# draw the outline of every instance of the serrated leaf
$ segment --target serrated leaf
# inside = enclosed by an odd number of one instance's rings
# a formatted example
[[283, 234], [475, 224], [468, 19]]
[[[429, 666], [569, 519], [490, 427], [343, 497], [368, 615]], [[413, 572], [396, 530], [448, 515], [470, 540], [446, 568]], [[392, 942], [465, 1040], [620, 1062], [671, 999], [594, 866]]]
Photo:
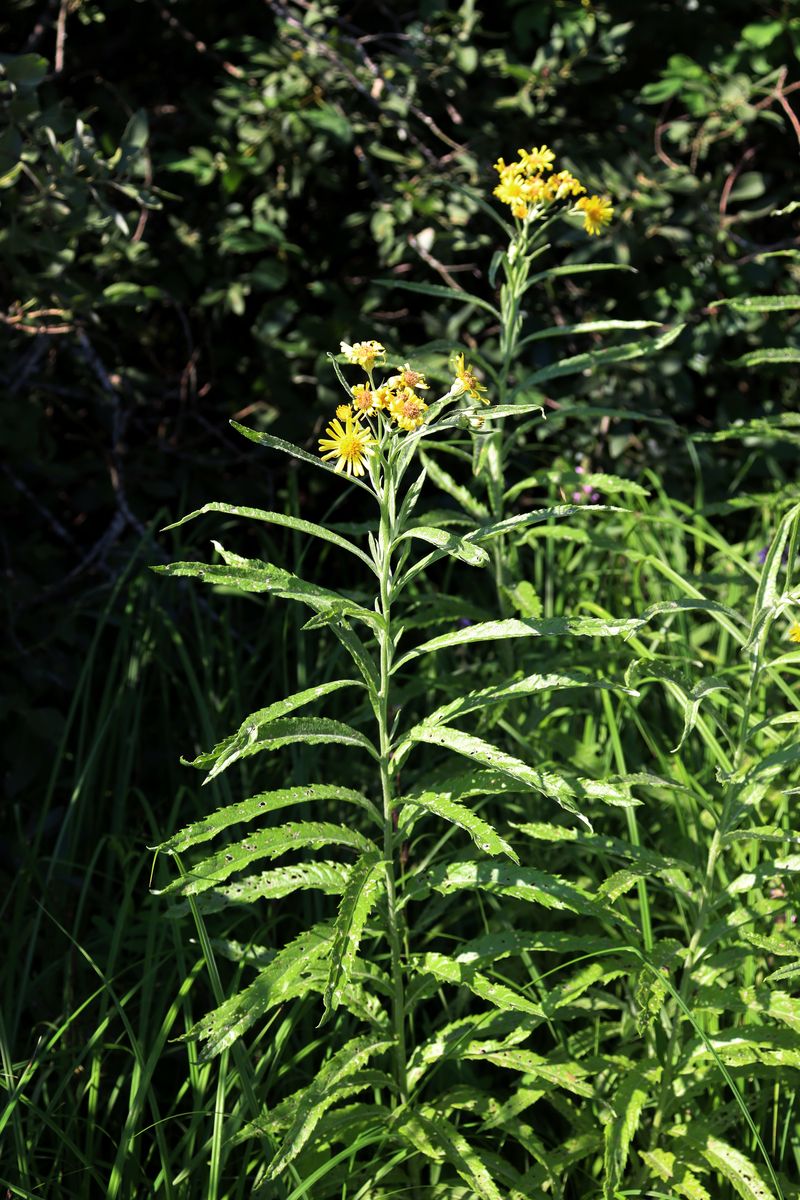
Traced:
[[224, 561], [224, 565], [198, 562], [179, 562], [151, 567], [155, 573], [173, 577], [194, 577], [214, 586], [226, 586], [240, 591], [273, 595], [279, 598], [293, 600], [305, 604], [316, 612], [354, 618], [366, 624], [374, 631], [382, 630], [383, 622], [380, 616], [337, 593], [307, 582], [279, 567], [256, 559], [248, 559], [228, 551], [214, 540], [213, 545]]
[[164, 527], [161, 532], [175, 529], [207, 513], [214, 512], [265, 522], [292, 529], [309, 536], [313, 536], [326, 541], [357, 556], [374, 572], [376, 568], [372, 560], [356, 546], [338, 534], [329, 529], [297, 517], [250, 507], [237, 506], [221, 502], [211, 502]]
[[654, 354], [666, 348], [679, 337], [686, 325], [680, 324], [659, 337], [645, 341], [629, 342], [619, 345], [585, 352], [567, 358], [563, 358], [524, 377], [514, 390], [517, 393], [551, 380], [594, 370], [599, 367], [633, 360]]
[[297, 718], [286, 717], [270, 721], [263, 729], [256, 741], [237, 748], [234, 758], [224, 757], [216, 763], [204, 781], [204, 786], [237, 759], [257, 752], [272, 751], [297, 742], [308, 744], [335, 744], [339, 746], [353, 746], [364, 750], [377, 760], [378, 752], [366, 736], [345, 723], [328, 718], [305, 717]]
[[710, 1165], [728, 1180], [742, 1200], [776, 1200], [774, 1193], [766, 1183], [760, 1167], [756, 1166], [749, 1158], [738, 1149], [709, 1133], [702, 1142], [691, 1138], [702, 1156]]
[[467, 514], [479, 520], [489, 517], [489, 511], [486, 505], [472, 494], [467, 488], [457, 483], [455, 479], [442, 467], [438, 461], [429, 454], [422, 451], [420, 456], [433, 483], [458, 503]]
[[569, 911], [585, 916], [609, 916], [608, 912], [585, 890], [556, 876], [547, 874], [530, 867], [483, 862], [464, 862], [447, 865], [440, 864], [429, 869], [420, 882], [443, 895], [448, 895], [461, 890], [481, 890], [493, 894], [510, 896], [554, 910]]
[[325, 1011], [335, 1010], [341, 1001], [343, 988], [349, 981], [365, 924], [371, 910], [378, 898], [384, 877], [385, 865], [382, 856], [376, 851], [368, 851], [351, 868], [334, 925], [328, 980], [324, 996]]
[[494, 982], [475, 968], [471, 963], [437, 953], [430, 952], [421, 956], [415, 962], [416, 969], [421, 973], [431, 973], [439, 982], [445, 982], [464, 988], [503, 1011], [523, 1012], [535, 1016], [544, 1016], [541, 1005], [532, 1001], [505, 985]]
[[321, 1118], [337, 1097], [337, 1087], [357, 1072], [373, 1056], [383, 1053], [391, 1047], [392, 1042], [382, 1035], [369, 1035], [352, 1039], [332, 1056], [305, 1090], [297, 1105], [292, 1123], [281, 1145], [268, 1166], [265, 1177], [268, 1181], [276, 1178], [297, 1155], [308, 1141]]
[[318, 800], [337, 800], [364, 808], [377, 818], [377, 811], [367, 798], [354, 790], [336, 785], [309, 784], [260, 793], [252, 797], [219, 810], [200, 820], [188, 825], [157, 846], [150, 848], [165, 853], [180, 852], [209, 840], [232, 825], [244, 823], [271, 812], [296, 804]]
[[196, 895], [217, 885], [258, 859], [278, 857], [285, 853], [307, 847], [317, 848], [326, 845], [342, 845], [364, 853], [374, 849], [373, 844], [356, 830], [326, 822], [293, 822], [277, 827], [258, 831], [236, 844], [232, 844], [197, 865], [183, 877], [172, 882], [163, 890], [162, 894]]
[[395, 545], [406, 539], [418, 539], [435, 546], [441, 553], [448, 555], [473, 566], [484, 566], [489, 560], [489, 555], [479, 546], [473, 544], [468, 540], [448, 531], [428, 526], [415, 526], [402, 534], [395, 541]]
[[613, 1115], [604, 1130], [604, 1163], [603, 1194], [604, 1200], [615, 1200], [618, 1188], [622, 1183], [628, 1159], [631, 1142], [638, 1127], [640, 1116], [649, 1097], [652, 1085], [659, 1080], [661, 1072], [659, 1067], [646, 1068], [643, 1064], [638, 1064], [629, 1070], [616, 1090], [612, 1103]]
[[640, 1156], [656, 1178], [669, 1183], [675, 1195], [688, 1200], [712, 1200], [709, 1193], [689, 1168], [672, 1153], [662, 1149], [658, 1148], [651, 1150], [639, 1150]]
[[303, 992], [303, 973], [329, 950], [331, 934], [329, 926], [317, 925], [306, 931], [282, 949], [250, 985], [241, 992], [229, 998], [220, 1006], [202, 1018], [190, 1031], [189, 1036], [197, 1036], [205, 1042], [203, 1057], [207, 1059], [219, 1054], [237, 1040], [273, 1006]]
[[[194, 902], [201, 913], [206, 914], [220, 911], [230, 905], [241, 905], [252, 904], [261, 899], [276, 899], [305, 890], [318, 890], [328, 895], [340, 895], [344, 889], [349, 869], [346, 865], [331, 861], [315, 861], [284, 866], [239, 880], [234, 883], [202, 892]], [[172, 905], [168, 916], [179, 916], [190, 910], [188, 900]]]
[[626, 618], [614, 621], [608, 621], [595, 617], [556, 617], [537, 620], [522, 620], [514, 618], [482, 622], [443, 634], [424, 643], [401, 658], [394, 666], [395, 672], [413, 659], [440, 649], [489, 641], [544, 636], [617, 636], [633, 633], [646, 622], [641, 618]]
[[397, 802], [398, 806], [408, 805], [421, 808], [465, 830], [470, 836], [478, 848], [492, 855], [505, 854], [515, 862], [520, 862], [512, 847], [496, 832], [495, 828], [466, 806], [455, 801], [449, 795], [426, 791], [401, 797]]
[[554, 1086], [586, 1098], [593, 1098], [595, 1092], [585, 1068], [576, 1061], [559, 1061], [554, 1058], [547, 1058], [525, 1049], [513, 1048], [506, 1050], [490, 1053], [480, 1057], [503, 1068], [519, 1072], [534, 1079], [541, 1079]]
[[[274, 449], [335, 475], [339, 480], [343, 478], [341, 472], [337, 472], [334, 466], [311, 453], [293, 444], [268, 433], [254, 430], [242, 425], [232, 419], [229, 423], [243, 436], [257, 444]], [[357, 477], [349, 475], [345, 477], [347, 483], [357, 486], [376, 499], [373, 489]]]
[[224, 739], [210, 751], [201, 754], [191, 761], [183, 760], [185, 764], [201, 769], [213, 766], [208, 778], [212, 779], [239, 759], [258, 752], [270, 733], [270, 727], [276, 720], [333, 692], [349, 686], [361, 686], [356, 680], [337, 680], [315, 686], [296, 693], [250, 715], [244, 720], [235, 733]]
[[411, 1147], [435, 1161], [447, 1160], [472, 1189], [472, 1195], [485, 1200], [504, 1200], [490, 1173], [478, 1154], [451, 1122], [436, 1110], [406, 1109], [397, 1125], [397, 1132]]

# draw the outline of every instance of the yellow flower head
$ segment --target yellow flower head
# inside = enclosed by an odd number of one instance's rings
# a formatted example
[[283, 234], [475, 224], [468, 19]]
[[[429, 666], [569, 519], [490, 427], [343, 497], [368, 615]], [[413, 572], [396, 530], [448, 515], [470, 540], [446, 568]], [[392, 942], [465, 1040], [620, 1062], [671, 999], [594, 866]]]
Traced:
[[480, 393], [488, 390], [480, 384], [470, 367], [465, 367], [463, 351], [455, 356], [454, 363], [455, 378], [451, 390], [458, 394], [466, 394], [473, 398], [487, 405], [490, 401]]
[[795, 643], [800, 643], [800, 623], [795, 622], [790, 627], [788, 633], [789, 640]]
[[565, 169], [549, 176], [543, 183], [543, 192], [546, 199], [550, 202], [565, 199], [570, 196], [576, 197], [582, 195], [586, 190], [577, 178]]
[[400, 428], [410, 432], [424, 424], [424, 414], [428, 405], [409, 387], [403, 387], [394, 393], [390, 402], [390, 414]]
[[378, 402], [374, 392], [370, 388], [365, 385], [356, 385], [351, 388], [353, 396], [353, 408], [357, 415], [365, 415], [375, 410], [378, 406]]
[[334, 419], [325, 430], [328, 437], [319, 439], [320, 454], [323, 460], [336, 459], [335, 468], [337, 472], [345, 471], [354, 476], [362, 476], [365, 472], [365, 462], [373, 452], [376, 441], [368, 429], [362, 427], [358, 419], [348, 415], [343, 426], [339, 419]]
[[352, 417], [352, 410], [350, 405], [345, 404], [341, 404], [336, 407], [335, 414], [339, 420], [345, 420], [349, 417]]
[[361, 366], [367, 373], [371, 372], [377, 361], [385, 356], [385, 350], [381, 343], [375, 340], [362, 341], [352, 344], [341, 341], [341, 353], [346, 356], [350, 363]]
[[385, 385], [389, 390], [396, 390], [402, 388], [429, 390], [429, 386], [426, 381], [423, 374], [412, 369], [407, 362], [400, 373], [387, 379]]
[[545, 144], [540, 147], [535, 147], [530, 151], [521, 148], [517, 151], [521, 163], [526, 174], [535, 175], [550, 170], [555, 159], [554, 153]]
[[599, 235], [603, 229], [611, 220], [614, 211], [609, 198], [596, 195], [582, 196], [576, 203], [576, 209], [582, 212], [584, 219], [584, 228], [589, 235]]

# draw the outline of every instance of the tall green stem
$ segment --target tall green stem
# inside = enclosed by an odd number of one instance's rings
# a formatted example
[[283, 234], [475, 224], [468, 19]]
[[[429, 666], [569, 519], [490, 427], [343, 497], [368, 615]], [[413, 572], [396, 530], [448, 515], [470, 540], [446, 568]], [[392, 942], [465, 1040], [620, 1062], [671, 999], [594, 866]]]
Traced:
[[393, 644], [391, 625], [392, 574], [391, 560], [392, 540], [396, 522], [395, 487], [390, 463], [384, 459], [384, 469], [379, 492], [380, 510], [380, 524], [377, 548], [377, 564], [379, 571], [379, 605], [384, 624], [379, 634], [380, 652], [380, 685], [378, 709], [380, 770], [383, 810], [383, 845], [386, 879], [387, 915], [387, 933], [390, 947], [392, 991], [392, 1019], [395, 1041], [395, 1080], [401, 1102], [405, 1102], [408, 1095], [405, 1036], [405, 1001], [401, 942], [397, 904], [394, 853], [395, 848], [394, 803], [390, 764], [391, 742], [389, 719], [389, 705]]

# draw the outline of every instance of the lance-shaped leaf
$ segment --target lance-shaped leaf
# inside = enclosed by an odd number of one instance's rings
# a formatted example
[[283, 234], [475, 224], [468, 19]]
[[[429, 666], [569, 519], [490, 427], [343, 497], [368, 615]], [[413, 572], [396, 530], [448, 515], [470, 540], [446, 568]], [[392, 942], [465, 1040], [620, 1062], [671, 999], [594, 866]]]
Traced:
[[369, 1035], [351, 1040], [332, 1056], [305, 1090], [297, 1105], [292, 1123], [282, 1143], [267, 1169], [266, 1177], [269, 1181], [281, 1173], [304, 1147], [321, 1118], [337, 1097], [337, 1090], [343, 1082], [358, 1072], [371, 1057], [383, 1053], [391, 1047], [392, 1042], [385, 1037], [378, 1035]]
[[430, 973], [439, 981], [466, 988], [474, 994], [503, 1011], [523, 1012], [533, 1016], [544, 1016], [541, 1005], [532, 1001], [505, 985], [497, 983], [476, 969], [472, 963], [456, 958], [451, 958], [442, 954], [430, 952], [421, 956], [415, 962], [415, 967], [421, 974]]
[[633, 273], [637, 273], [636, 269], [626, 264], [602, 262], [598, 263], [581, 263], [552, 267], [536, 273], [530, 276], [527, 282], [525, 291], [533, 288], [541, 281], [555, 278], [572, 277], [576, 275], [608, 271], [623, 271]]
[[458, 483], [441, 465], [436, 459], [426, 452], [422, 452], [421, 457], [429, 476], [439, 489], [444, 492], [457, 502], [466, 513], [479, 520], [488, 519], [489, 515], [489, 508], [481, 501], [472, 495], [469, 489]]
[[[574, 471], [554, 470], [542, 471], [521, 480], [510, 487], [504, 494], [505, 501], [510, 503], [525, 491], [539, 488], [548, 483], [563, 487], [568, 491], [587, 483], [600, 491], [627, 494], [646, 499], [651, 493], [639, 483], [618, 476], [600, 472], [592, 472], [580, 474]], [[590, 512], [596, 506], [574, 505], [576, 512], [588, 508]]]
[[730, 690], [730, 685], [720, 677], [708, 676], [694, 684], [660, 664], [640, 659], [630, 665], [626, 672], [626, 681], [635, 680], [640, 683], [644, 681], [657, 680], [665, 683], [670, 695], [677, 700], [681, 708], [684, 720], [683, 728], [680, 739], [672, 753], [677, 753], [682, 747], [687, 737], [695, 728], [701, 704], [706, 697], [717, 692]]
[[486, 551], [453, 533], [439, 528], [421, 525], [412, 528], [403, 533], [395, 540], [394, 546], [406, 539], [418, 539], [436, 547], [439, 554], [448, 555], [473, 566], [483, 566], [490, 560]]
[[223, 559], [223, 565], [192, 562], [181, 562], [151, 567], [154, 572], [172, 577], [196, 577], [209, 584], [234, 588], [241, 591], [268, 594], [306, 604], [316, 612], [350, 617], [360, 620], [375, 631], [383, 628], [383, 622], [380, 616], [337, 593], [308, 582], [275, 565], [255, 559], [249, 559], [228, 551], [214, 540], [213, 545]]
[[434, 651], [455, 646], [498, 640], [546, 636], [618, 636], [633, 633], [645, 624], [644, 618], [628, 618], [610, 620], [588, 617], [559, 617], [536, 620], [508, 619], [482, 622], [443, 634], [424, 643], [401, 658], [394, 666], [395, 671], [415, 658]]
[[483, 862], [464, 862], [447, 865], [438, 864], [410, 884], [409, 891], [413, 899], [424, 893], [428, 887], [444, 895], [463, 890], [480, 890], [497, 895], [507, 895], [551, 909], [573, 912], [583, 916], [603, 917], [614, 916], [587, 891], [556, 876], [547, 874], [530, 867]]
[[442, 706], [429, 715], [421, 724], [427, 726], [446, 724], [456, 717], [470, 712], [525, 697], [543, 691], [573, 688], [587, 688], [620, 692], [634, 696], [639, 695], [636, 691], [621, 684], [599, 680], [584, 672], [569, 672], [530, 675], [520, 679], [472, 691]]
[[654, 1177], [670, 1185], [671, 1193], [686, 1200], [712, 1200], [709, 1193], [696, 1176], [674, 1153], [660, 1148], [650, 1150], [640, 1149], [639, 1154]]
[[219, 1054], [237, 1040], [273, 1006], [299, 994], [304, 990], [303, 975], [309, 967], [329, 951], [331, 935], [330, 926], [322, 924], [312, 927], [282, 949], [250, 985], [241, 992], [229, 998], [220, 1006], [202, 1018], [190, 1031], [188, 1036], [198, 1037], [205, 1042], [203, 1057], [207, 1059]]
[[[732, 1186], [742, 1200], [776, 1200], [775, 1193], [766, 1181], [765, 1172], [737, 1148], [708, 1132], [701, 1142], [690, 1127], [688, 1140], [711, 1167], [718, 1171]], [[769, 1178], [775, 1183], [774, 1173], [769, 1169]]]
[[750, 367], [764, 365], [774, 365], [786, 363], [800, 363], [800, 350], [785, 347], [783, 348], [764, 348], [748, 352], [728, 364], [734, 367]]
[[352, 789], [336, 785], [318, 784], [308, 784], [260, 793], [245, 800], [215, 811], [199, 821], [189, 824], [153, 849], [166, 853], [180, 852], [209, 840], [232, 825], [248, 822], [273, 811], [298, 804], [317, 801], [334, 800], [354, 804], [366, 810], [373, 818], [378, 819], [377, 810], [367, 798]]
[[184, 764], [203, 769], [213, 766], [209, 779], [215, 776], [239, 759], [257, 752], [262, 748], [261, 743], [268, 734], [270, 724], [289, 713], [307, 705], [341, 688], [361, 685], [355, 680], [337, 680], [315, 686], [294, 694], [265, 708], [251, 714], [244, 720], [235, 733], [224, 739], [210, 751], [201, 754], [191, 761], [183, 760]]
[[471, 1190], [471, 1195], [484, 1200], [504, 1200], [487, 1167], [478, 1153], [451, 1122], [433, 1108], [427, 1106], [423, 1108], [403, 1109], [396, 1131], [412, 1148], [435, 1161], [448, 1161], [465, 1181]]
[[756, 296], [723, 298], [712, 302], [712, 308], [728, 306], [739, 312], [759, 312], [792, 311], [800, 309], [800, 295], [767, 295], [765, 296]]
[[519, 351], [527, 344], [543, 340], [550, 340], [555, 337], [559, 337], [620, 331], [636, 331], [648, 328], [659, 327], [659, 322], [643, 320], [597, 320], [549, 327], [527, 335], [518, 345]]
[[640, 1117], [654, 1084], [660, 1077], [660, 1067], [645, 1068], [644, 1064], [637, 1064], [626, 1073], [615, 1093], [612, 1103], [613, 1116], [604, 1129], [604, 1163], [603, 1200], [615, 1200], [622, 1182], [629, 1155], [630, 1146], [639, 1123]]
[[554, 1086], [563, 1089], [581, 1097], [592, 1098], [594, 1094], [594, 1088], [590, 1082], [587, 1070], [576, 1061], [559, 1061], [554, 1058], [546, 1058], [526, 1049], [512, 1048], [487, 1054], [483, 1057], [501, 1067], [522, 1073], [533, 1079], [542, 1079]]
[[497, 832], [494, 827], [466, 806], [452, 799], [449, 795], [426, 791], [421, 793], [404, 796], [397, 801], [398, 805], [407, 805], [423, 809], [465, 830], [479, 849], [493, 855], [505, 854], [515, 862], [519, 862], [518, 857], [512, 848]]
[[341, 845], [363, 853], [375, 848], [373, 844], [356, 830], [326, 822], [297, 822], [255, 832], [239, 843], [230, 845], [197, 865], [183, 877], [172, 882], [164, 889], [162, 894], [196, 895], [218, 885], [256, 860], [276, 858], [285, 853], [309, 847], [316, 848], [327, 845]]
[[376, 851], [368, 851], [352, 866], [335, 921], [329, 972], [324, 998], [326, 1012], [336, 1009], [341, 1001], [343, 987], [349, 982], [365, 923], [380, 893], [385, 877], [385, 866], [382, 856]]
[[[256, 443], [281, 452], [315, 467], [335, 475], [341, 480], [343, 476], [329, 463], [324, 461], [319, 457], [291, 443], [267, 433], [251, 429], [231, 419], [230, 425], [244, 437]], [[357, 477], [349, 475], [345, 477], [347, 483], [358, 486], [375, 499], [375, 493], [370, 486]]]
[[541, 524], [550, 520], [556, 520], [568, 517], [577, 513], [584, 514], [594, 512], [616, 512], [627, 511], [614, 506], [596, 504], [566, 505], [554, 505], [548, 508], [513, 515], [497, 522], [485, 524], [465, 536], [465, 540], [479, 544], [489, 541], [496, 537], [526, 529], [531, 526]]
[[[377, 750], [366, 736], [345, 723], [328, 718], [303, 717], [275, 719], [258, 728], [256, 740], [232, 745], [229, 752], [224, 742], [221, 755], [203, 782], [208, 783], [239, 758], [263, 751], [273, 751], [287, 745], [299, 742], [310, 744], [330, 744], [354, 746], [366, 750], [374, 759], [379, 757]], [[196, 760], [188, 765], [204, 767], [205, 762]], [[210, 754], [211, 762], [217, 755], [213, 750]]]
[[372, 560], [359, 548], [338, 534], [324, 527], [297, 517], [250, 507], [237, 506], [221, 502], [211, 502], [164, 527], [162, 532], [175, 529], [207, 513], [214, 512], [260, 521], [292, 529], [309, 536], [313, 536], [326, 541], [358, 557], [374, 572], [376, 568]]
[[566, 954], [585, 956], [621, 949], [620, 944], [607, 937], [551, 931], [507, 929], [481, 935], [463, 944], [456, 957], [457, 961], [473, 964], [478, 967], [509, 957], [533, 952]]
[[420, 283], [396, 279], [379, 279], [374, 282], [379, 286], [383, 286], [449, 300], [480, 308], [490, 313], [500, 320], [500, 314], [496, 308], [484, 299], [472, 295], [463, 290], [436, 284]]
[[654, 354], [667, 347], [676, 340], [686, 326], [678, 325], [659, 337], [585, 352], [567, 358], [563, 358], [524, 377], [515, 390], [517, 394], [529, 388], [557, 378], [561, 378], [607, 365], [633, 360]]
[[[250, 905], [261, 899], [275, 899], [306, 890], [317, 890], [329, 895], [340, 895], [343, 891], [347, 880], [349, 869], [345, 864], [329, 861], [315, 861], [284, 866], [242, 879], [231, 884], [211, 889], [197, 896], [194, 902], [200, 912], [204, 914], [220, 911], [232, 905]], [[173, 905], [167, 912], [170, 917], [181, 916], [191, 908], [187, 899]]]

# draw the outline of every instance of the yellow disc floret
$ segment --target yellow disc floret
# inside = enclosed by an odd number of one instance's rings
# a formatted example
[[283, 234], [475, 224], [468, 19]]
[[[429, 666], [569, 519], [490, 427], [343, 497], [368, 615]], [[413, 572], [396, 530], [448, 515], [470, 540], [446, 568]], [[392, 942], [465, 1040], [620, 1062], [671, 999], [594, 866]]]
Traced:
[[355, 385], [351, 390], [353, 397], [353, 408], [357, 415], [366, 415], [378, 408], [378, 401], [376, 395], [370, 388], [365, 385]]
[[589, 235], [599, 235], [610, 222], [614, 211], [609, 198], [596, 195], [583, 196], [577, 201], [575, 208], [582, 213], [584, 220], [584, 228]]
[[365, 472], [365, 462], [373, 452], [376, 440], [369, 431], [361, 425], [358, 419], [348, 415], [343, 426], [340, 420], [334, 419], [326, 429], [327, 437], [319, 439], [320, 454], [323, 460], [336, 459], [335, 468], [337, 472], [345, 471], [354, 476], [362, 476]]
[[408, 432], [420, 427], [424, 422], [424, 414], [428, 405], [408, 387], [403, 387], [394, 392], [390, 401], [389, 410], [392, 417], [396, 422], [398, 426]]

